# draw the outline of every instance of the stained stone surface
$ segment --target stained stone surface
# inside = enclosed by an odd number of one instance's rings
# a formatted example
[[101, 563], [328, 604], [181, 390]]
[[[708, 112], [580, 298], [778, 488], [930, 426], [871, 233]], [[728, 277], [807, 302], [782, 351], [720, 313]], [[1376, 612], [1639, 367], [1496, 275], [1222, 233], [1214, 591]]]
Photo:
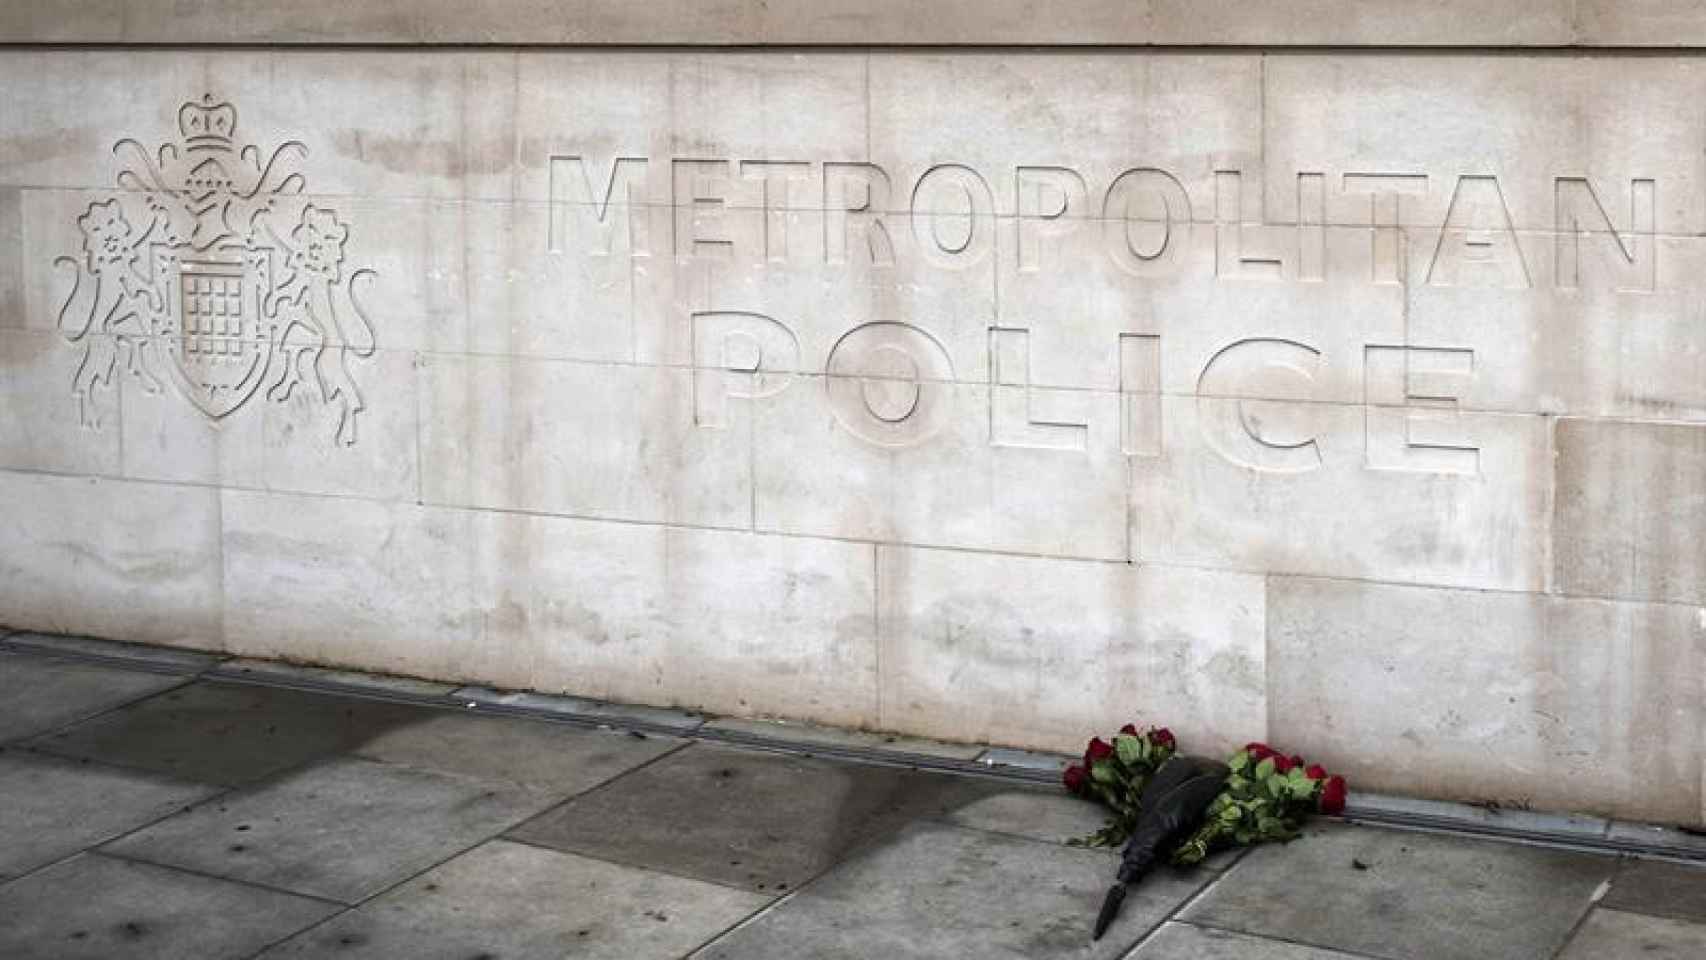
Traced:
[[429, 709], [256, 686], [202, 682], [174, 691], [34, 741], [33, 747], [50, 753], [150, 770], [205, 783], [229, 785], [248, 783], [332, 753], [356, 748], [386, 731], [435, 716]]
[[1098, 944], [1089, 944], [1088, 929], [1107, 885], [1109, 860], [1099, 853], [941, 825], [919, 825], [849, 863], [693, 956], [698, 960], [777, 960], [798, 956], [806, 943], [814, 956], [837, 960], [882, 956], [908, 960], [949, 956], [996, 956], [1117, 958], [1199, 887], [1203, 875], [1181, 878], [1157, 875], [1131, 891], [1116, 926]]
[[1559, 955], [1559, 960], [1596, 960], [1600, 958], [1627, 957], [1649, 960], [1681, 960], [1700, 956], [1706, 949], [1706, 924], [1686, 922], [1601, 908], [1590, 916], [1568, 948]]
[[1706, 274], [1706, 126], [1688, 109], [1706, 90], [1706, 19], [1692, 0], [1295, 0], [1093, 0], [1077, 3], [732, 0], [301, 3], [29, 0], [0, 18], [0, 476], [0, 623], [400, 677], [745, 721], [771, 718], [1062, 754], [1130, 719], [1173, 725], [1193, 751], [1275, 739], [1380, 790], [1674, 824], [1706, 824], [1700, 751], [1706, 626], [1706, 329], [1698, 310]]
[[177, 812], [218, 791], [213, 787], [97, 764], [57, 759], [13, 749], [0, 753], [0, 880], [14, 877]]
[[176, 960], [186, 957], [240, 960], [274, 941], [337, 912], [337, 905], [147, 864], [86, 853], [0, 888], [0, 955], [19, 960], [103, 960], [117, 955], [145, 960]]
[[1597, 887], [1610, 878], [1618, 866], [1613, 858], [1523, 847], [1473, 843], [1462, 839], [1343, 826], [1308, 828], [1303, 839], [1291, 844], [1265, 846], [1252, 851], [1227, 878], [1180, 914], [1183, 921], [1376, 957], [1426, 957], [1430, 960], [1549, 960], [1590, 906]]
[[184, 683], [180, 677], [144, 673], [0, 649], [0, 742], [43, 733], [84, 718], [93, 716], [153, 693]]
[[1600, 903], [1606, 909], [1646, 914], [1706, 925], [1706, 864], [1686, 865], [1646, 861], [1630, 861], [1620, 869], [1607, 896]]
[[583, 792], [683, 745], [680, 741], [665, 737], [608, 730], [589, 730], [545, 722], [507, 720], [451, 713], [441, 714], [378, 734], [355, 750], [355, 755], [416, 768], [503, 782], [540, 791], [566, 795]]
[[[750, 752], [697, 744], [559, 807], [509, 833], [514, 838], [562, 850], [772, 894], [796, 888], [851, 853], [890, 834], [917, 818], [946, 815], [994, 790], [994, 784], [888, 767], [839, 764], [810, 758]], [[659, 823], [692, 822], [690, 831], [658, 829]]]
[[770, 897], [500, 840], [481, 845], [338, 918], [267, 951], [263, 957], [325, 956], [387, 958], [400, 956], [460, 960], [475, 956], [548, 959], [567, 956], [601, 960], [675, 960], [767, 904]]
[[283, 777], [254, 790], [186, 812], [109, 845], [114, 853], [343, 902], [357, 902], [545, 808], [551, 797], [501, 783], [454, 777], [358, 759], [339, 759]]
[[991, 795], [954, 811], [946, 817], [947, 821], [960, 826], [991, 831], [1044, 842], [1061, 843], [1087, 836], [1100, 829], [1107, 821], [1105, 809], [1096, 804], [1053, 790], [1009, 790]]
[[1127, 960], [1350, 960], [1356, 955], [1294, 943], [1264, 939], [1228, 931], [1174, 922], [1163, 926], [1137, 950]]

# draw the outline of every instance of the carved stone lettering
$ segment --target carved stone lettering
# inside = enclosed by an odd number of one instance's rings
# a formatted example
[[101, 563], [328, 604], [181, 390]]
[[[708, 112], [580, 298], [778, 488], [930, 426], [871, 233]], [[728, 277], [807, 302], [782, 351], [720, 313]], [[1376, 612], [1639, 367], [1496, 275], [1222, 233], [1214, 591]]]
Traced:
[[1630, 209], [1626, 231], [1619, 231], [1591, 184], [1584, 178], [1559, 178], [1555, 180], [1557, 226], [1556, 235], [1556, 284], [1562, 288], [1580, 287], [1584, 257], [1590, 249], [1594, 251], [1616, 279], [1615, 289], [1624, 292], [1653, 292], [1656, 285], [1656, 258], [1654, 250], [1656, 192], [1653, 180], [1633, 180], [1630, 185]]
[[1487, 286], [1526, 288], [1531, 286], [1530, 275], [1511, 216], [1496, 178], [1488, 176], [1464, 176], [1459, 178], [1429, 266], [1427, 283], [1440, 285]]
[[1023, 272], [1031, 273], [1042, 269], [1044, 246], [1077, 229], [1084, 214], [1088, 195], [1083, 178], [1076, 172], [1066, 167], [1018, 167], [1015, 180], [1017, 223], [1018, 268]]
[[1406, 268], [1405, 255], [1406, 249], [1402, 215], [1402, 198], [1426, 196], [1429, 179], [1424, 175], [1402, 174], [1346, 173], [1341, 181], [1345, 194], [1369, 196], [1369, 208], [1371, 280], [1376, 283], [1398, 284], [1403, 282]]
[[941, 266], [956, 268], [969, 267], [983, 260], [994, 247], [993, 195], [988, 185], [975, 171], [961, 165], [943, 164], [931, 168], [920, 177], [913, 191], [911, 221], [917, 245], [927, 260]]
[[1175, 271], [1183, 259], [1192, 223], [1191, 203], [1185, 189], [1174, 177], [1162, 170], [1139, 168], [1123, 172], [1108, 189], [1103, 206], [1104, 246], [1114, 263], [1135, 276], [1162, 276]]
[[1456, 410], [1457, 399], [1475, 371], [1473, 350], [1371, 345], [1365, 348], [1366, 461], [1368, 468], [1474, 476], [1479, 473], [1479, 448], [1462, 436], [1461, 419]]
[[646, 158], [618, 157], [611, 162], [609, 174], [601, 179], [602, 191], [595, 191], [593, 177], [583, 157], [576, 156], [552, 156], [549, 161], [550, 194], [549, 249], [553, 254], [583, 249], [593, 256], [607, 256], [620, 249], [636, 257], [650, 256], [649, 219], [645, 214], [644, 186], [647, 168]]
[[1322, 459], [1315, 433], [1308, 425], [1308, 402], [1285, 402], [1281, 397], [1296, 401], [1310, 401], [1321, 356], [1316, 349], [1295, 341], [1271, 338], [1252, 338], [1232, 343], [1215, 354], [1204, 367], [1197, 384], [1197, 408], [1205, 440], [1231, 462], [1262, 472], [1297, 473], [1317, 469]]
[[947, 350], [934, 338], [918, 327], [899, 322], [875, 322], [856, 327], [841, 338], [831, 350], [826, 366], [826, 380], [834, 417], [854, 435], [879, 446], [906, 447], [923, 442], [946, 425], [953, 407], [953, 370]]
[[695, 423], [702, 426], [719, 427], [726, 425], [728, 399], [759, 399], [774, 396], [790, 385], [801, 364], [799, 340], [790, 328], [770, 317], [755, 313], [705, 311], [691, 315]]
[[1086, 398], [1082, 391], [1045, 390], [1031, 386], [1030, 369], [1029, 332], [1021, 329], [991, 328], [990, 333], [990, 419], [991, 441], [997, 445], [1081, 451], [1088, 447], [1088, 418], [1081, 412], [1075, 415], [1066, 412], [1073, 407], [1082, 405]]

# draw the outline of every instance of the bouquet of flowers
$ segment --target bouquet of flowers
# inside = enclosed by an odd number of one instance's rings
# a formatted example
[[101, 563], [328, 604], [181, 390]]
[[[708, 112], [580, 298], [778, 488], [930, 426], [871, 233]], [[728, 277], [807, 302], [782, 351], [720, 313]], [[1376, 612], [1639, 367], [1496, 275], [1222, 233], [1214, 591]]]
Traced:
[[[1229, 847], [1295, 839], [1305, 818], [1314, 813], [1337, 814], [1344, 810], [1347, 788], [1343, 777], [1330, 775], [1320, 765], [1306, 765], [1302, 757], [1285, 755], [1262, 743], [1251, 743], [1227, 758], [1230, 773], [1222, 790], [1209, 805], [1201, 825], [1173, 849], [1169, 858], [1176, 865], [1198, 864], [1212, 852]], [[1141, 733], [1129, 723], [1110, 744], [1098, 737], [1090, 741], [1081, 765], [1073, 764], [1062, 775], [1066, 786], [1074, 794], [1101, 803], [1111, 811], [1112, 817], [1104, 828], [1076, 843], [1087, 846], [1118, 846], [1131, 834], [1141, 813], [1140, 798], [1144, 788], [1161, 764], [1178, 750], [1175, 736], [1164, 727]]]

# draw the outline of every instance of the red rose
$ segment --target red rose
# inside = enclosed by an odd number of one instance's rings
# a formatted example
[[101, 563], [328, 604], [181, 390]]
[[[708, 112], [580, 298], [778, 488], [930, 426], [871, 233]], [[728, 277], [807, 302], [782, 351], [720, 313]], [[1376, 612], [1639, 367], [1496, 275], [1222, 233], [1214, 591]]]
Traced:
[[1176, 740], [1174, 734], [1167, 728], [1156, 728], [1151, 732], [1150, 737], [1154, 742], [1170, 748], [1176, 748]]
[[1280, 754], [1274, 754], [1273, 758], [1275, 770], [1279, 773], [1284, 774], [1289, 772], [1293, 768], [1293, 763], [1292, 759]]
[[1087, 772], [1084, 767], [1075, 764], [1067, 767], [1063, 774], [1063, 781], [1067, 789], [1074, 794], [1082, 795], [1087, 785]]
[[1290, 758], [1291, 765], [1295, 767], [1304, 767], [1304, 761], [1302, 757], [1298, 755], [1292, 755]]
[[1134, 724], [1128, 723], [1120, 728], [1120, 734], [1127, 735], [1136, 736], [1138, 735], [1138, 731]]
[[1308, 766], [1305, 772], [1306, 777], [1311, 780], [1321, 780], [1327, 778], [1327, 773], [1323, 767], [1318, 764]]
[[1259, 762], [1270, 757], [1276, 756], [1276, 752], [1264, 743], [1256, 742], [1248, 743], [1245, 749], [1249, 752], [1255, 762]]
[[1347, 787], [1344, 778], [1340, 776], [1333, 776], [1327, 780], [1320, 798], [1320, 811], [1325, 814], [1332, 815], [1342, 813], [1345, 807], [1347, 792]]
[[1091, 740], [1087, 748], [1084, 759], [1085, 765], [1088, 766], [1100, 760], [1104, 760], [1113, 756], [1114, 750], [1112, 746], [1098, 737]]

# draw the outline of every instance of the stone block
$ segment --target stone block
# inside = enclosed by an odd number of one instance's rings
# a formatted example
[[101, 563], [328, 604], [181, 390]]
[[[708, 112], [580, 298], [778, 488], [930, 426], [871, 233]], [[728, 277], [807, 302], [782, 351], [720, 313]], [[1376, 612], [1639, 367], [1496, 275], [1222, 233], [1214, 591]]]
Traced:
[[[1695, 610], [1684, 607], [1276, 577], [1270, 578], [1267, 605], [1270, 734], [1273, 742], [1345, 774], [1361, 789], [1691, 823], [1701, 823], [1701, 756], [1693, 746], [1704, 723], [1698, 665], [1706, 654], [1706, 628]], [[1479, 639], [1459, 643], [1466, 629]]]
[[120, 390], [138, 388], [134, 382], [123, 382], [126, 373], [121, 366], [116, 373], [117, 382], [79, 397], [73, 390], [88, 362], [115, 356], [118, 346], [112, 337], [93, 334], [73, 346], [56, 333], [32, 330], [0, 329], [0, 464], [7, 468], [75, 474], [118, 475], [121, 455]]
[[1698, 956], [1706, 949], [1706, 925], [1600, 908], [1589, 917], [1567, 947], [1558, 956], [1560, 960], [1596, 960], [1603, 957], [1639, 956], [1648, 960], [1683, 960]]
[[[930, 381], [834, 376], [794, 385], [769, 399], [757, 414], [756, 521], [759, 528], [795, 534], [1102, 559], [1126, 559], [1127, 463], [1121, 452], [1119, 395], [1080, 393], [1073, 416], [1080, 424], [1049, 436], [1009, 435], [992, 444], [991, 419], [996, 403], [1019, 402], [1020, 413], [1005, 407], [1002, 423], [1022, 430], [1024, 395], [1003, 389], [993, 400], [989, 386]], [[872, 341], [873, 363], [885, 359], [879, 351], [928, 348], [897, 348]], [[914, 333], [904, 338], [921, 345]]]
[[0, 928], [0, 952], [18, 960], [100, 960], [117, 955], [146, 960], [176, 960], [183, 957], [244, 957], [338, 912], [334, 904], [148, 864], [84, 853], [0, 889], [0, 905], [9, 921]]
[[352, 904], [377, 894], [547, 807], [551, 796], [491, 782], [357, 759], [334, 759], [277, 779], [253, 791], [183, 813], [107, 845], [114, 854]]
[[1266, 722], [1263, 586], [1259, 577], [1185, 568], [982, 555], [962, 552], [883, 547], [879, 552], [879, 613], [882, 641], [883, 725], [899, 729], [930, 729], [958, 739], [1078, 752], [1092, 735], [1105, 735], [1122, 723], [1170, 725], [1188, 740], [1188, 750], [1213, 755], [1262, 735]]
[[[1550, 230], [1557, 227], [1558, 178], [1587, 178], [1620, 228], [1629, 229], [1631, 180], [1654, 180], [1653, 223], [1661, 234], [1690, 234], [1702, 230], [1701, 202], [1706, 183], [1692, 161], [1706, 143], [1706, 133], [1669, 110], [1668, 103], [1695, 96], [1706, 75], [1689, 59], [1609, 56], [1464, 59], [1457, 56], [1313, 56], [1270, 58], [1265, 75], [1266, 216], [1274, 222], [1296, 222], [1298, 173], [1326, 175], [1328, 222], [1368, 226], [1374, 213], [1390, 218], [1390, 195], [1398, 192], [1398, 222], [1438, 229], [1449, 221], [1478, 229]], [[1404, 183], [1366, 179], [1369, 175], [1409, 177]], [[1372, 214], [1373, 191], [1387, 194]]]
[[9, 741], [43, 733], [182, 683], [181, 677], [126, 670], [18, 652], [10, 636], [5, 651], [0, 653], [0, 741]]
[[[232, 654], [279, 658], [425, 677], [463, 676], [474, 665], [469, 646], [475, 635], [471, 517], [464, 513], [404, 504], [228, 490], [222, 494], [224, 595], [233, 602], [223, 615]], [[401, 646], [393, 642], [401, 631], [415, 639]]]
[[799, 956], [800, 944], [811, 943], [814, 956], [829, 960], [852, 960], [876, 955], [911, 960], [949, 956], [1014, 956], [1108, 960], [1123, 956], [1149, 930], [1186, 900], [1199, 886], [1203, 876], [1155, 875], [1131, 890], [1117, 925], [1100, 942], [1088, 943], [1088, 928], [1112, 871], [1110, 859], [1104, 852], [1078, 849], [937, 824], [922, 824], [846, 863], [785, 902], [706, 947], [700, 954], [706, 960], [780, 960]]
[[1631, 859], [1626, 861], [1614, 880], [1611, 890], [1601, 902], [1604, 909], [1660, 916], [1696, 924], [1706, 924], [1706, 866]]
[[693, 376], [689, 370], [588, 364], [478, 356], [433, 356], [422, 372], [422, 496], [430, 503], [591, 517], [745, 528], [752, 522], [751, 431], [737, 408], [724, 425], [700, 427], [695, 422]]
[[504, 841], [492, 841], [456, 857], [343, 916], [304, 933], [262, 954], [266, 958], [335, 954], [352, 958], [505, 956], [526, 957], [558, 955], [566, 947], [581, 956], [601, 960], [680, 957], [765, 905], [767, 897], [710, 884]]
[[[1541, 417], [1429, 408], [1241, 399], [1231, 396], [1163, 396], [1162, 456], [1133, 461], [1131, 535], [1136, 559], [1279, 573], [1300, 573], [1514, 590], [1537, 590], [1544, 584], [1548, 494], [1549, 424]], [[1289, 364], [1307, 356], [1272, 342], [1256, 345], [1248, 359], [1266, 363], [1269, 370], [1306, 370]]]
[[1596, 889], [1616, 867], [1612, 858], [1409, 833], [1340, 826], [1309, 829], [1302, 840], [1286, 845], [1268, 845], [1252, 851], [1228, 877], [1180, 913], [1185, 922], [1359, 954], [1391, 954], [1393, 944], [1403, 944], [1403, 954], [1441, 960], [1476, 960], [1490, 956], [1519, 960], [1544, 960], [1555, 956], [1591, 903]]
[[[734, 750], [699, 743], [637, 771], [606, 788], [576, 798], [510, 832], [512, 839], [775, 896], [791, 892], [861, 849], [887, 837], [915, 819], [946, 814], [995, 790], [993, 783], [883, 766], [855, 767], [811, 758]], [[697, 826], [691, 831], [660, 831], [656, 825], [690, 820]]]
[[1699, 547], [1706, 534], [1706, 488], [1699, 479], [1706, 470], [1706, 425], [1693, 425], [1562, 419], [1557, 424], [1556, 513], [1552, 570], [1555, 587], [1566, 593], [1706, 605], [1706, 556]]
[[351, 750], [396, 727], [429, 719], [436, 714], [428, 708], [366, 700], [353, 701], [288, 689], [206, 682], [193, 684], [96, 717], [34, 741], [31, 748], [56, 755], [158, 773], [182, 779], [225, 786], [247, 785], [335, 753]]
[[78, 763], [12, 750], [0, 757], [0, 866], [0, 881], [18, 876], [176, 812], [216, 791], [210, 787], [96, 764]]
[[8, 504], [9, 523], [0, 526], [0, 609], [10, 627], [213, 649], [221, 646], [220, 510], [217, 490], [0, 471], [0, 503]]

